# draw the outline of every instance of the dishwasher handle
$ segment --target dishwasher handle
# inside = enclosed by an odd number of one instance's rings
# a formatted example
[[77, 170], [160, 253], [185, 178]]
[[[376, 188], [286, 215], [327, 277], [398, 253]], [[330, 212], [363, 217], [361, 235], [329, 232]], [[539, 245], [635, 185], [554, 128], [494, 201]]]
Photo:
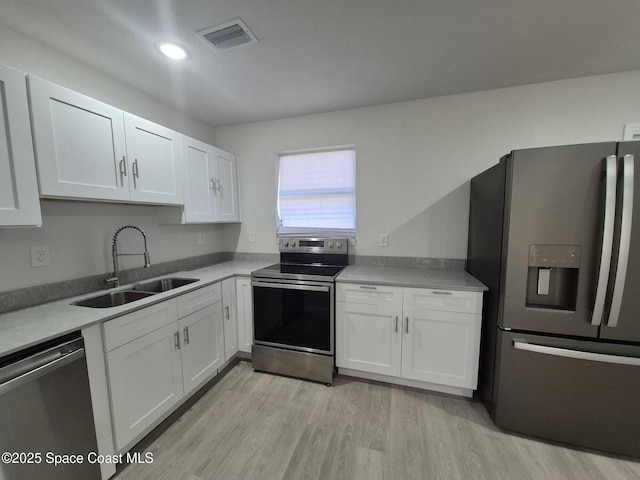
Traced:
[[35, 354], [31, 356], [8, 365], [0, 369], [0, 395], [3, 395], [23, 385], [39, 378], [85, 356], [85, 352], [82, 339], [78, 339]]

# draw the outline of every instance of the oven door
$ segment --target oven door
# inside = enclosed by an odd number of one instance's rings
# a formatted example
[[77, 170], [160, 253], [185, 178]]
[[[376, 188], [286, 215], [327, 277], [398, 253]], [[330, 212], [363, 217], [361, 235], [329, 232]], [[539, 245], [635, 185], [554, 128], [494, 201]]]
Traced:
[[254, 344], [279, 347], [313, 353], [333, 355], [334, 351], [334, 283], [256, 279], [252, 279], [253, 301]]

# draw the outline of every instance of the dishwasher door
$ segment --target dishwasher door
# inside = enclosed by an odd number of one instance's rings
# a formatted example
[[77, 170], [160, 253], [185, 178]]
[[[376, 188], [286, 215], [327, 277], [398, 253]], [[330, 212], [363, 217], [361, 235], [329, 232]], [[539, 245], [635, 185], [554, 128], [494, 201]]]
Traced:
[[[31, 480], [36, 479], [59, 480], [97, 480], [101, 479], [99, 464], [89, 462], [87, 456], [90, 452], [97, 452], [96, 438], [85, 357], [82, 338], [76, 336], [54, 343], [50, 342], [40, 348], [30, 349], [26, 354], [0, 359], [0, 453], [4, 454], [0, 465], [0, 480]], [[82, 463], [53, 465], [53, 455], [82, 455]], [[10, 462], [6, 457], [10, 454]]]

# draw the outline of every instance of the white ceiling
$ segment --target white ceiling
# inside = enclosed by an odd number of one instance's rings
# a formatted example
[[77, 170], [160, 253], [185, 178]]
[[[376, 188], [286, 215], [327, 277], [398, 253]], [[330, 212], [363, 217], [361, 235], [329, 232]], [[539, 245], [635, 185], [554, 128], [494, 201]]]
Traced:
[[[291, 116], [599, 74], [640, 69], [640, 2], [636, 0], [310, 0], [0, 0], [0, 22], [82, 61], [216, 126]], [[259, 44], [219, 53], [199, 39], [193, 32], [240, 16], [258, 38]], [[177, 64], [161, 56], [154, 48], [155, 41], [171, 39], [187, 47], [192, 58]]]

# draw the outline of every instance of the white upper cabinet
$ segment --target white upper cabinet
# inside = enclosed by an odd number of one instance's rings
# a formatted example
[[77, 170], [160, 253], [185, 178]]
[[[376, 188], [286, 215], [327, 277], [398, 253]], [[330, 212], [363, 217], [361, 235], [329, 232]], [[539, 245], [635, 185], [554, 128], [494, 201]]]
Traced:
[[239, 209], [238, 175], [237, 162], [236, 156], [222, 150], [216, 149], [217, 164], [216, 187], [216, 192], [218, 200], [218, 220], [224, 222], [235, 222], [240, 220]]
[[124, 123], [126, 135], [126, 144], [129, 162], [131, 200], [138, 202], [181, 205], [183, 203], [181, 169], [182, 165], [180, 142], [181, 135], [177, 132], [144, 119], [124, 112]]
[[127, 113], [119, 109], [33, 76], [29, 76], [29, 89], [36, 158], [41, 196], [174, 205], [182, 205], [182, 190], [180, 134], [167, 128]]
[[216, 152], [214, 147], [189, 137], [183, 136], [182, 144], [185, 179], [184, 186], [184, 223], [200, 223], [215, 222], [217, 218], [217, 204], [215, 178]]
[[34, 141], [39, 177], [40, 194], [44, 196], [126, 201], [130, 199], [129, 182], [127, 167], [123, 115], [121, 110], [33, 76], [29, 76], [29, 84]]
[[8, 67], [0, 66], [0, 151], [0, 226], [41, 226], [42, 222], [39, 201], [28, 107], [27, 94], [24, 74]]
[[168, 214], [168, 220], [186, 223], [240, 222], [239, 207], [237, 156], [184, 135], [182, 135], [182, 156], [184, 164], [183, 170], [185, 174], [184, 185], [184, 210], [180, 219], [174, 219]]

